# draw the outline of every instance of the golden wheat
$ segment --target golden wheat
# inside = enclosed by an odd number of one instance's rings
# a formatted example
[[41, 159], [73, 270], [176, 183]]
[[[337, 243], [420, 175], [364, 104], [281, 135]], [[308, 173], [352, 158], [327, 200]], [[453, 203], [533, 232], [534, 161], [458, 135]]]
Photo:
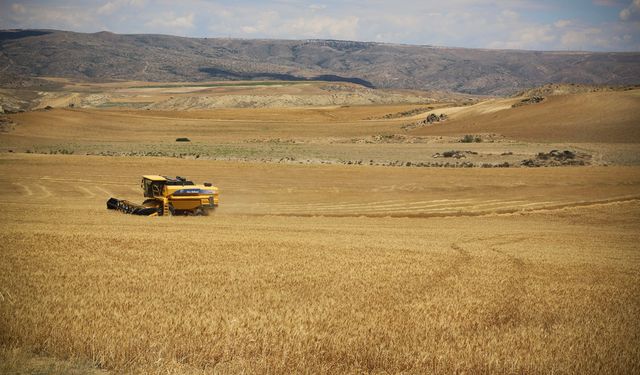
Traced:
[[[84, 363], [118, 373], [363, 373], [637, 373], [640, 369], [640, 271], [640, 203], [632, 198], [640, 183], [638, 168], [543, 169], [534, 171], [439, 170], [255, 165], [167, 159], [19, 155], [0, 157], [0, 224], [0, 340], [4, 359], [19, 366], [25, 363], [16, 352]], [[147, 218], [108, 212], [103, 205], [109, 193], [140, 201], [136, 185], [139, 175], [152, 169], [183, 174], [200, 180], [213, 175], [223, 191], [221, 210], [208, 218], [171, 217]], [[430, 218], [360, 216], [372, 212], [401, 216], [404, 211], [438, 209], [446, 199], [457, 199], [456, 214]], [[549, 201], [584, 207], [530, 211], [523, 205]], [[490, 201], [518, 207], [518, 213], [495, 216]], [[59, 370], [71, 372], [77, 367], [69, 365]]]

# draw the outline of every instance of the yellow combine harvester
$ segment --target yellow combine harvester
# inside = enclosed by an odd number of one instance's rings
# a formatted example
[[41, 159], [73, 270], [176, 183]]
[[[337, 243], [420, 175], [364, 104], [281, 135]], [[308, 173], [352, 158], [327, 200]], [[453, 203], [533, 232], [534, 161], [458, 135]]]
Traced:
[[199, 185], [178, 176], [174, 179], [165, 176], [153, 175], [143, 176], [141, 186], [147, 199], [141, 205], [125, 200], [110, 198], [107, 202], [107, 208], [124, 212], [130, 214], [149, 216], [180, 215], [206, 215], [219, 204], [219, 197], [218, 188], [209, 183]]

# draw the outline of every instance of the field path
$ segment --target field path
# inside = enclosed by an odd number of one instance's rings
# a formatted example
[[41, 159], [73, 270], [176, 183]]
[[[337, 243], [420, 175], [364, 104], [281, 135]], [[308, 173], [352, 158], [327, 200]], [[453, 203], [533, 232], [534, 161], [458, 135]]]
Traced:
[[53, 195], [51, 191], [45, 186], [40, 184], [38, 184], [34, 186], [37, 186], [43, 193], [42, 198], [46, 198], [51, 196]]
[[76, 186], [77, 189], [85, 193], [85, 197], [87, 198], [91, 198], [95, 196], [95, 193], [94, 193], [87, 188], [83, 186]]
[[113, 193], [101, 187], [97, 186], [93, 187], [106, 195], [105, 196], [113, 197], [114, 195]]
[[15, 185], [23, 189], [25, 194], [28, 196], [32, 196], [33, 194], [33, 193], [30, 187], [24, 184], [15, 182], [12, 184]]

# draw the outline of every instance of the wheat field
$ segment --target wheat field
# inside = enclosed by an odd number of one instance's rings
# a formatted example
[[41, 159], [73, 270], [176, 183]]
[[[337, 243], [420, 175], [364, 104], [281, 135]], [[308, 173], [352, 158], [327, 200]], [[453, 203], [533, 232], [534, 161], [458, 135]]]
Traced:
[[[593, 93], [554, 98], [534, 106], [511, 108], [518, 98], [491, 100], [461, 108], [435, 102], [433, 112], [450, 114], [447, 122], [406, 132], [401, 126], [426, 116], [417, 105], [387, 105], [169, 111], [114, 108], [51, 108], [10, 115], [13, 122], [0, 137], [0, 373], [121, 374], [354, 373], [452, 374], [628, 374], [640, 373], [640, 165], [635, 91], [606, 94]], [[209, 217], [135, 217], [105, 210], [109, 196], [141, 203], [140, 176], [145, 174], [178, 175], [220, 187], [222, 205]], [[590, 167], [519, 168], [522, 160], [553, 149], [573, 150], [591, 155]], [[479, 164], [509, 161], [515, 168], [428, 168], [406, 163], [435, 161], [434, 154], [449, 150], [465, 150], [465, 160]], [[485, 134], [482, 143], [459, 143], [464, 134]], [[193, 142], [176, 144], [176, 137], [189, 137]], [[592, 117], [597, 106], [612, 106]], [[350, 166], [344, 161], [364, 161]]]
[[[49, 372], [74, 373], [376, 373], [544, 373], [619, 374], [640, 372], [640, 250], [639, 168], [635, 167], [462, 170], [334, 166], [294, 166], [153, 158], [118, 158], [56, 155], [4, 155], [0, 157], [0, 254], [0, 340], [2, 348], [0, 371], [10, 372], [25, 365], [20, 353], [84, 366], [48, 365]], [[103, 203], [111, 195], [140, 201], [139, 176], [150, 171], [185, 175], [198, 181], [212, 179], [221, 189], [221, 209], [210, 217], [137, 217], [106, 211]]]

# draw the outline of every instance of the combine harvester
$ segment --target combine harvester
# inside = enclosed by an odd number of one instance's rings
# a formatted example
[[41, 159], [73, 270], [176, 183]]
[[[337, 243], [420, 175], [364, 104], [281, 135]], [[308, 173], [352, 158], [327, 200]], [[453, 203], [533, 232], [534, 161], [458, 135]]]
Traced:
[[202, 185], [197, 185], [190, 181], [178, 176], [174, 179], [168, 177], [156, 175], [143, 176], [141, 186], [147, 199], [140, 205], [129, 201], [110, 198], [107, 202], [107, 209], [118, 210], [130, 214], [146, 216], [189, 215], [195, 216], [200, 215], [208, 215], [209, 211], [218, 206], [219, 200], [218, 188], [209, 183]]

